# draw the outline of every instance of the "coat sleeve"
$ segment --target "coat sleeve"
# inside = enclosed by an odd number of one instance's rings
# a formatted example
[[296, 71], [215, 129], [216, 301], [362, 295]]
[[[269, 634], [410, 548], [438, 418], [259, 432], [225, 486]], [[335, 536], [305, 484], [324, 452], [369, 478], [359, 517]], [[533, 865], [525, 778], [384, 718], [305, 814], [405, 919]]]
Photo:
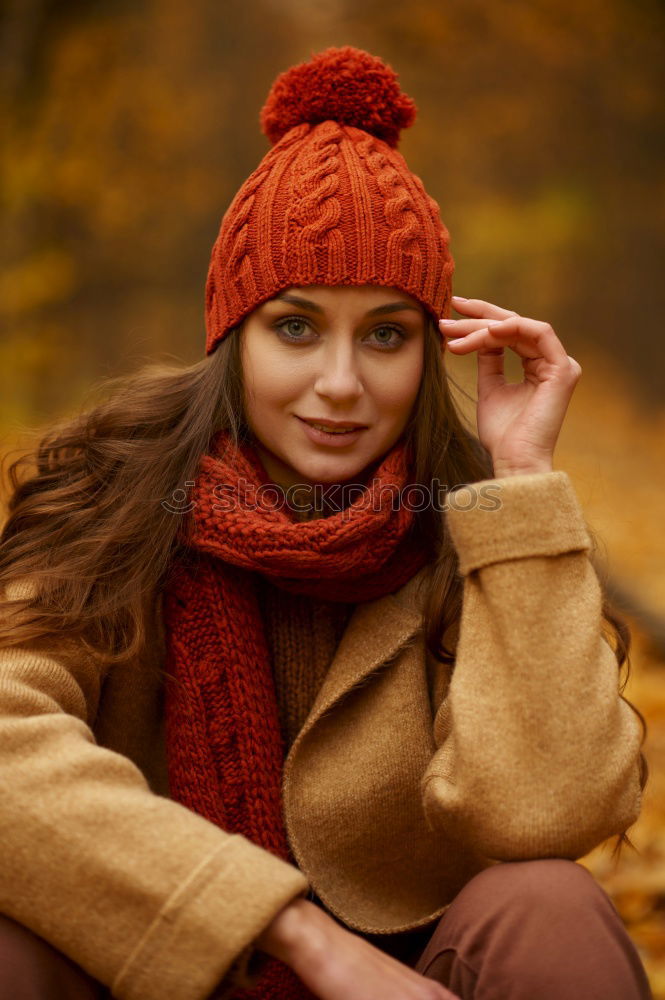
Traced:
[[642, 731], [635, 713], [620, 695], [617, 661], [601, 630], [601, 588], [588, 556], [590, 541], [579, 505], [567, 474], [557, 471], [491, 480], [457, 491], [446, 517], [464, 579], [463, 606], [455, 665], [447, 692], [433, 720], [436, 751], [423, 778], [424, 807], [431, 827], [439, 826], [489, 858], [503, 861], [549, 857], [579, 858], [603, 840], [626, 829], [637, 819], [640, 807], [639, 755]]
[[[113, 996], [123, 1000], [204, 1000], [232, 969], [245, 974], [253, 940], [288, 902], [307, 891], [308, 882], [300, 871], [238, 835], [231, 835], [176, 802], [152, 792], [142, 772], [129, 758], [97, 744], [89, 724], [99, 692], [99, 669], [84, 656], [13, 647], [0, 651], [0, 910], [36, 932], [113, 990]], [[25, 597], [29, 590], [19, 580], [7, 588], [7, 597]]]

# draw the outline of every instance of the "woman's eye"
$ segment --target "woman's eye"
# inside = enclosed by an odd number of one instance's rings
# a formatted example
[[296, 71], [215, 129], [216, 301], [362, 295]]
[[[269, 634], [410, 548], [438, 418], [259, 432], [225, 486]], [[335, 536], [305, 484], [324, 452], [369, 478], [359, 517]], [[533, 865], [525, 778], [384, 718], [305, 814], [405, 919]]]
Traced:
[[391, 348], [396, 347], [405, 339], [404, 335], [398, 327], [390, 326], [381, 326], [371, 332], [377, 336], [377, 342], [383, 347], [387, 347]]
[[293, 340], [302, 340], [308, 328], [308, 324], [304, 319], [297, 317], [289, 317], [275, 324], [276, 328], [285, 335], [286, 339]]

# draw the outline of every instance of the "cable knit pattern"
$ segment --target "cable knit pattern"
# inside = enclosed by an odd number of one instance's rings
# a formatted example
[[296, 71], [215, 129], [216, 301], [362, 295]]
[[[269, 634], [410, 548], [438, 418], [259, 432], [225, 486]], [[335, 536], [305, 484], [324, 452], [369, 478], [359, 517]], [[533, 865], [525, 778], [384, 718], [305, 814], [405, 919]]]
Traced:
[[322, 270], [333, 279], [343, 277], [345, 266], [344, 243], [342, 232], [338, 229], [341, 216], [341, 206], [338, 196], [340, 185], [339, 177], [340, 157], [339, 145], [342, 138], [342, 130], [333, 122], [327, 122], [318, 129], [315, 139], [306, 150], [307, 154], [294, 161], [292, 175], [293, 189], [286, 218], [285, 237], [283, 248], [284, 261], [291, 254], [295, 255], [297, 268], [303, 273], [317, 273]]
[[399, 289], [419, 300], [436, 321], [449, 310], [454, 263], [449, 250], [449, 234], [440, 217], [438, 207], [397, 150], [400, 128], [409, 125], [415, 116], [415, 104], [400, 91], [394, 74], [379, 60], [349, 46], [317, 55], [297, 73], [284, 75], [276, 87], [277, 101], [268, 102], [269, 112], [261, 116], [268, 135], [280, 138], [239, 190], [225, 214], [211, 254], [206, 290], [206, 349], [208, 353], [255, 308], [288, 286], [378, 284]]
[[[414, 513], [390, 502], [391, 487], [399, 490], [408, 484], [408, 464], [403, 444], [396, 444], [376, 469], [373, 481], [349, 507], [322, 520], [299, 523], [262, 502], [259, 487], [271, 483], [251, 446], [235, 447], [225, 431], [213, 437], [209, 454], [202, 457], [193, 495], [192, 516], [183, 527], [180, 541], [191, 548], [191, 559], [174, 560], [173, 571], [163, 590], [163, 615], [166, 650], [165, 719], [170, 796], [229, 832], [240, 834], [293, 865], [282, 814], [281, 783], [286, 749], [308, 711], [342, 631], [351, 602], [367, 601], [400, 588], [428, 561], [427, 547], [411, 536]], [[277, 624], [283, 605], [278, 597], [260, 607], [257, 580], [259, 573], [288, 591], [339, 604], [339, 610], [322, 612], [330, 621], [317, 623], [312, 631], [322, 640], [311, 645], [311, 605], [299, 604], [303, 619]], [[248, 1000], [302, 1000], [312, 996], [288, 967], [271, 958], [265, 964], [258, 987], [236, 994]], [[301, 661], [301, 673], [292, 676], [292, 664]], [[281, 692], [279, 707], [273, 666]], [[269, 649], [264, 616], [271, 636]]]
[[386, 249], [387, 267], [385, 277], [386, 283], [406, 284], [412, 287], [420, 285], [422, 276], [422, 256], [419, 240], [421, 225], [415, 210], [415, 202], [407, 190], [402, 172], [397, 169], [396, 159], [399, 154], [391, 152], [390, 157], [378, 147], [378, 143], [370, 136], [366, 136], [357, 145], [357, 152], [375, 178], [383, 200], [383, 210], [389, 233]]
[[443, 314], [447, 315], [450, 304], [449, 296], [452, 288], [452, 281], [454, 270], [454, 263], [448, 251], [449, 233], [446, 227], [441, 221], [439, 204], [426, 191], [420, 176], [406, 170], [403, 174], [405, 184], [411, 192], [415, 204], [424, 205], [426, 210], [421, 212], [419, 218], [427, 233], [427, 242], [430, 247], [436, 247], [436, 252], [428, 255], [423, 282], [423, 295], [426, 301], [432, 300], [436, 293], [436, 288], [443, 287], [447, 292], [442, 307]]
[[[259, 300], [262, 280], [261, 267], [256, 267], [256, 234], [254, 224], [255, 219], [263, 220], [263, 235], [269, 239], [270, 206], [275, 196], [275, 183], [283, 172], [303, 136], [310, 129], [306, 124], [294, 129], [268, 153], [236, 194], [224, 219], [213, 248], [206, 283], [206, 316], [211, 317], [211, 322], [220, 322], [229, 313], [233, 314], [243, 310], [247, 296]], [[260, 213], [255, 208], [256, 197], [264, 185], [268, 189], [266, 201], [267, 213]], [[276, 273], [270, 270], [269, 258], [260, 263], [269, 268], [265, 278], [269, 287], [278, 279]]]

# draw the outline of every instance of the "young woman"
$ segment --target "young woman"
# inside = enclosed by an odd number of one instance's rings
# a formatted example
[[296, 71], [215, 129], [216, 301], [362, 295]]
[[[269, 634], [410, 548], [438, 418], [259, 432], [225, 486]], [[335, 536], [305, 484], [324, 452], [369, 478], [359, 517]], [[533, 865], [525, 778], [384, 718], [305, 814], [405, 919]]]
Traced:
[[[345, 1000], [636, 998], [650, 995], [641, 963], [609, 899], [576, 859], [607, 837], [623, 834], [638, 815], [643, 774], [640, 721], [618, 689], [627, 636], [604, 606], [582, 514], [566, 473], [552, 470], [552, 452], [580, 370], [549, 325], [480, 299], [452, 299], [460, 319], [449, 318], [453, 264], [438, 209], [396, 149], [399, 132], [416, 114], [389, 66], [348, 46], [327, 51], [277, 78], [261, 116], [273, 147], [230, 204], [213, 250], [206, 291], [207, 358], [188, 370], [152, 368], [114, 382], [108, 400], [41, 438], [31, 472], [21, 480], [14, 462], [8, 516], [1, 539], [0, 766], [0, 994], [14, 998], [114, 996], [124, 1000], [202, 1000], [206, 997]], [[478, 438], [465, 429], [449, 394], [442, 347], [479, 357]], [[524, 380], [509, 385], [502, 374], [506, 348], [523, 359]]]

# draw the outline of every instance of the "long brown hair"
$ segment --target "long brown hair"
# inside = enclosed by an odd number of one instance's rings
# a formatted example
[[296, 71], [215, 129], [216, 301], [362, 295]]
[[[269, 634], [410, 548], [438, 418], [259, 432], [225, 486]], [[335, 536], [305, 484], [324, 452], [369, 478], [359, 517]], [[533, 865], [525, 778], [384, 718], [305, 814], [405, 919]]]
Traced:
[[[214, 433], [226, 428], [237, 443], [251, 436], [244, 418], [240, 326], [220, 342], [215, 353], [188, 367], [161, 362], [144, 365], [137, 373], [104, 379], [94, 388], [107, 398], [72, 418], [34, 433], [34, 445], [9, 465], [8, 515], [0, 536], [0, 593], [12, 580], [25, 579], [36, 587], [33, 597], [4, 602], [5, 617], [0, 622], [0, 647], [65, 640], [80, 642], [107, 667], [140, 655], [147, 636], [149, 617], [156, 613], [160, 591], [179, 552], [178, 533], [187, 485], [194, 482], [201, 455], [207, 451]], [[461, 485], [493, 477], [490, 456], [463, 420], [449, 387], [436, 326], [429, 320], [425, 342], [424, 372], [418, 399], [404, 433], [412, 450], [415, 483]], [[456, 630], [461, 614], [463, 583], [442, 511], [428, 504], [417, 516], [417, 527], [428, 538], [432, 553], [424, 597], [425, 636], [429, 652], [443, 662], [454, 664]], [[628, 667], [630, 631], [604, 598], [604, 627], [613, 645], [619, 670]], [[642, 785], [646, 783], [647, 767], [642, 755]]]

